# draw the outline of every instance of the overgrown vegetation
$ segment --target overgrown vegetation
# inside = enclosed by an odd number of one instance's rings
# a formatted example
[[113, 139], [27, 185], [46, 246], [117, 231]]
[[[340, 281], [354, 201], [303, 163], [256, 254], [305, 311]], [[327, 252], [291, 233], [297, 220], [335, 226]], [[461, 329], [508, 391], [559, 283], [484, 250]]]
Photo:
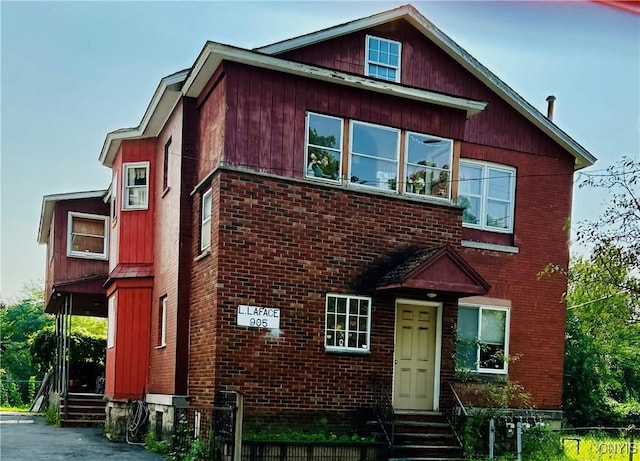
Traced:
[[640, 196], [638, 188], [640, 181], [640, 162], [624, 159], [606, 169], [606, 174], [588, 175], [580, 186], [598, 188], [606, 192], [607, 206], [602, 216], [592, 221], [577, 223], [577, 243], [592, 251], [588, 258], [574, 258], [567, 269], [550, 263], [539, 276], [568, 276], [565, 372], [563, 404], [567, 421], [574, 426], [626, 426], [630, 424], [640, 425], [640, 272]]
[[271, 430], [268, 428], [255, 431], [248, 431], [243, 434], [243, 440], [262, 441], [280, 441], [303, 442], [338, 442], [361, 443], [369, 443], [377, 441], [374, 437], [366, 437], [355, 434], [339, 434], [324, 431], [310, 432], [301, 431], [296, 429], [276, 430]]
[[60, 426], [61, 422], [61, 417], [55, 406], [56, 405], [49, 405], [45, 413], [45, 420], [47, 424], [56, 426]]

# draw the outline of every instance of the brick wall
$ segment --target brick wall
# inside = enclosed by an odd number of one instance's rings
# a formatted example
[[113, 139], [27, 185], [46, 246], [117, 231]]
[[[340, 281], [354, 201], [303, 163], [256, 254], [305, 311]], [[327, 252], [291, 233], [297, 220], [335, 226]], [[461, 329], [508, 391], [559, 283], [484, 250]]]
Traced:
[[[374, 295], [372, 308], [371, 353], [367, 355], [331, 354], [324, 351], [325, 293], [374, 294], [375, 285], [363, 275], [386, 254], [410, 246], [448, 243], [458, 248], [460, 237], [460, 210], [447, 206], [329, 188], [317, 185], [222, 170], [213, 179], [214, 199], [212, 253], [193, 263], [192, 274], [190, 392], [198, 405], [212, 402], [214, 386], [219, 390], [237, 390], [245, 393], [245, 408], [249, 418], [278, 413], [280, 418], [286, 412], [302, 414], [313, 410], [348, 411], [372, 405], [372, 376], [377, 375], [390, 382], [393, 365], [395, 295]], [[281, 329], [279, 333], [236, 326], [236, 312], [239, 304], [281, 308]], [[450, 331], [456, 316], [455, 306], [447, 306], [443, 331]], [[444, 363], [443, 370], [451, 376], [451, 364]], [[450, 357], [452, 351], [444, 350], [443, 359]], [[198, 225], [199, 213], [194, 213], [194, 225]]]

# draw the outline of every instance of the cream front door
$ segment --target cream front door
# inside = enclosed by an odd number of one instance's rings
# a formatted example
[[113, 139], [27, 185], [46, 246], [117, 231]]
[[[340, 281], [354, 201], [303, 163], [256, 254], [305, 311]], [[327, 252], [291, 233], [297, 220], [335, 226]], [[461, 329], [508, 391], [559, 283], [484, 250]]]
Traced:
[[396, 325], [394, 359], [394, 375], [393, 404], [395, 409], [433, 410], [434, 402], [434, 381], [436, 366], [435, 362], [436, 356], [436, 325], [437, 307], [429, 305], [399, 304], [396, 309]]

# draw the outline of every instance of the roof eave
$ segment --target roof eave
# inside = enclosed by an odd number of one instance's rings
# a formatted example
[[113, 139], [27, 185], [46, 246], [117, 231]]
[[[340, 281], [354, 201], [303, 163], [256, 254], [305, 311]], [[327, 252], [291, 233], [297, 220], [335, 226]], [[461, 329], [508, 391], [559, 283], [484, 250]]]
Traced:
[[140, 123], [137, 127], [116, 130], [108, 133], [103, 144], [99, 158], [100, 162], [107, 167], [111, 167], [122, 141], [129, 139], [140, 139], [157, 136], [180, 99], [181, 95], [180, 89], [190, 70], [186, 69], [163, 78], [160, 82], [150, 102]]
[[183, 86], [183, 95], [190, 97], [198, 97], [221, 62], [225, 60], [276, 71], [337, 84], [376, 92], [465, 111], [468, 118], [484, 110], [487, 106], [487, 102], [468, 99], [405, 86], [391, 82], [382, 81], [339, 71], [286, 60], [244, 49], [212, 42], [208, 42], [199, 56]]

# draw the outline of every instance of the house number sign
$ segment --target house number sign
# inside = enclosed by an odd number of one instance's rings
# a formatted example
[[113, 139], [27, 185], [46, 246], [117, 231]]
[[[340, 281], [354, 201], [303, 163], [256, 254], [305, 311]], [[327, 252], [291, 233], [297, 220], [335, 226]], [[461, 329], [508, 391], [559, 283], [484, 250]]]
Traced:
[[257, 327], [273, 329], [279, 329], [280, 325], [280, 309], [276, 308], [267, 308], [243, 305], [239, 305], [237, 313], [237, 324], [241, 326]]

